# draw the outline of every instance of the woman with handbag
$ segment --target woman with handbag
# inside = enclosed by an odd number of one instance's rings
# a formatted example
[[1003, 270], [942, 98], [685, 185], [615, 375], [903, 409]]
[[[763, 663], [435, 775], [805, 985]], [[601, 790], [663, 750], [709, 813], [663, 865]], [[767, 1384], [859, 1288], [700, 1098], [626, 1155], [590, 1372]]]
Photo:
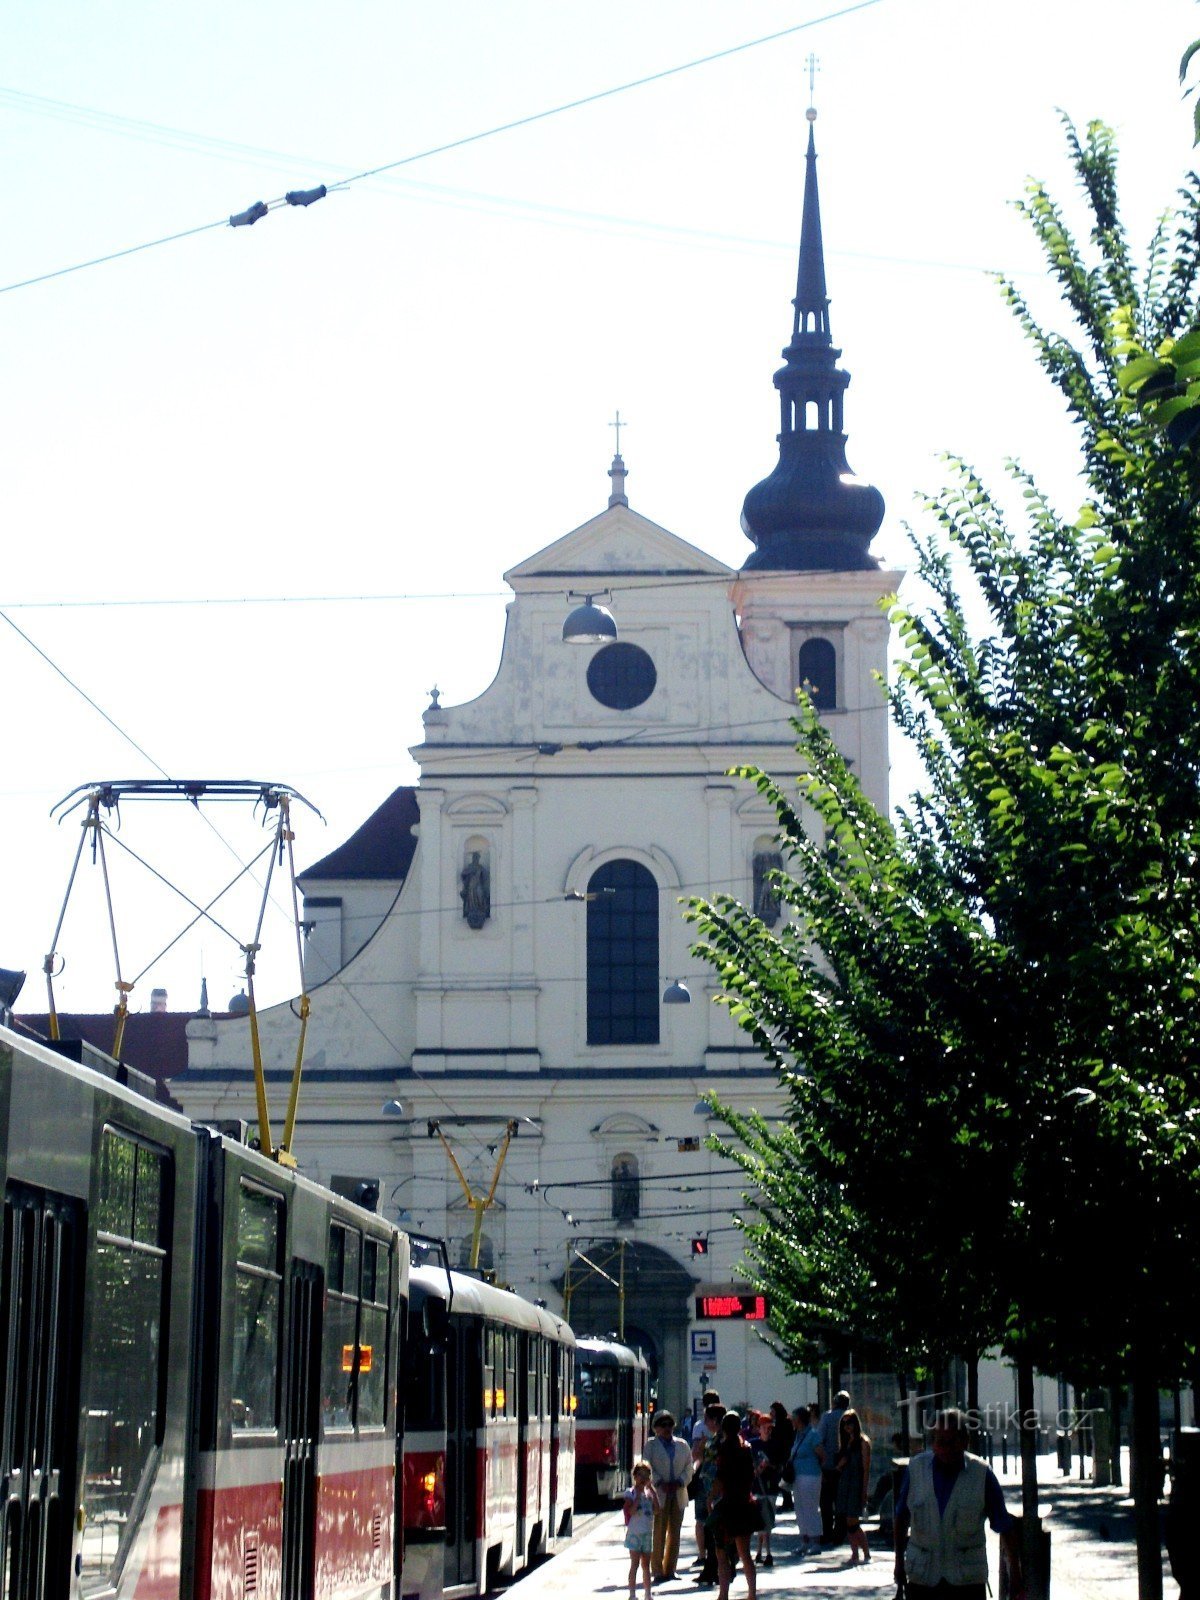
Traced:
[[790, 1471], [794, 1504], [801, 1545], [798, 1553], [802, 1557], [820, 1549], [822, 1532], [820, 1501], [822, 1467], [819, 1454], [820, 1436], [820, 1407], [814, 1404], [793, 1410], [794, 1442], [790, 1458], [784, 1469], [785, 1481]]

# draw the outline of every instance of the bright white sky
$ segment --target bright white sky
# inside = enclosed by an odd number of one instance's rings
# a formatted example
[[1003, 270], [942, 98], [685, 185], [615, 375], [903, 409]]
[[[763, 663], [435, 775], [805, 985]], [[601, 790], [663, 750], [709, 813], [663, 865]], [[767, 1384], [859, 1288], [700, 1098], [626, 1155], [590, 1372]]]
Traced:
[[[473, 697], [493, 676], [504, 622], [502, 571], [603, 508], [618, 406], [633, 507], [731, 564], [750, 551], [737, 526], [742, 496], [776, 461], [773, 373], [789, 333], [800, 212], [808, 52], [819, 55], [817, 139], [833, 330], [853, 379], [847, 405], [850, 462], [889, 502], [877, 553], [900, 565], [915, 493], [939, 482], [938, 452], [954, 449], [988, 470], [1017, 453], [1073, 506], [1071, 435], [986, 273], [1004, 268], [1048, 308], [1040, 261], [1009, 203], [1032, 172], [1069, 192], [1057, 108], [1118, 127], [1129, 231], [1141, 244], [1191, 161], [1190, 120], [1174, 71], [1200, 17], [1188, 0], [877, 1], [839, 15], [833, 0], [449, 0], [355, 0], [340, 9], [303, 0], [164, 5], [153, 0], [8, 0], [0, 106], [6, 191], [0, 286], [213, 221], [291, 188], [332, 181], [802, 23], [805, 31], [352, 186], [306, 211], [284, 210], [0, 296], [7, 379], [0, 396], [5, 612], [172, 776], [262, 776], [294, 783], [322, 808], [329, 828], [300, 816], [299, 862], [323, 856], [414, 770], [409, 755], [434, 681], [448, 703]], [[0, 965], [30, 969], [21, 1009], [43, 1008], [39, 968], [55, 925], [78, 832], [50, 822], [50, 806], [76, 784], [152, 769], [9, 628], [0, 623], [6, 759], [0, 772], [3, 872]], [[237, 869], [186, 807], [128, 808], [122, 837], [200, 898]], [[114, 995], [97, 874], [86, 872], [71, 903], [58, 996], [64, 1008], [107, 1009]], [[186, 941], [134, 991], [135, 1009], [163, 982], [173, 1008], [194, 1005], [203, 968], [217, 1005], [239, 986], [240, 953], [212, 931]], [[130, 977], [179, 929], [180, 915], [120, 866], [115, 873], [124, 967]], [[263, 998], [295, 992], [291, 935], [272, 913]], [[216, 820], [245, 856], [263, 841], [248, 814], [224, 808]], [[227, 913], [249, 938], [254, 904]]]

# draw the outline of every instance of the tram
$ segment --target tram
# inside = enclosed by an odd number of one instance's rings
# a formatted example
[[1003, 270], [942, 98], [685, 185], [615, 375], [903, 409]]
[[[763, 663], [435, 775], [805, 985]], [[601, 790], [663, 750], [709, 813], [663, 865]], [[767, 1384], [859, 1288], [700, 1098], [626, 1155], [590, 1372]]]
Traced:
[[242, 1131], [195, 1124], [153, 1099], [153, 1082], [78, 1040], [49, 1046], [0, 1026], [0, 1169], [4, 1201], [0, 1273], [0, 1596], [7, 1600], [417, 1600], [478, 1595], [555, 1549], [572, 1531], [577, 1476], [589, 1497], [618, 1495], [646, 1436], [648, 1371], [640, 1354], [601, 1339], [579, 1342], [561, 1316], [447, 1267], [395, 1226], [246, 1145]]
[[600, 1339], [580, 1339], [576, 1348], [576, 1489], [578, 1504], [594, 1504], [617, 1499], [628, 1485], [633, 1462], [644, 1453], [648, 1434], [650, 1402], [649, 1368], [644, 1355], [622, 1344]]
[[213, 1128], [195, 1125], [139, 1092], [137, 1074], [76, 1043], [76, 1059], [0, 1028], [0, 1151], [4, 1181], [0, 1350], [0, 1477], [5, 1485], [0, 1592], [13, 1600], [65, 1600], [68, 1595], [138, 1596], [140, 1600], [238, 1600], [255, 1595], [283, 1600], [387, 1600], [396, 1562], [396, 1398], [409, 1265], [408, 1240], [397, 1229]]
[[450, 1270], [443, 1264], [415, 1266], [410, 1279], [409, 1338], [405, 1383], [403, 1596], [461, 1596], [484, 1593], [500, 1579], [511, 1579], [571, 1533], [574, 1496], [574, 1421], [572, 1403], [574, 1336], [563, 1319], [506, 1291]]

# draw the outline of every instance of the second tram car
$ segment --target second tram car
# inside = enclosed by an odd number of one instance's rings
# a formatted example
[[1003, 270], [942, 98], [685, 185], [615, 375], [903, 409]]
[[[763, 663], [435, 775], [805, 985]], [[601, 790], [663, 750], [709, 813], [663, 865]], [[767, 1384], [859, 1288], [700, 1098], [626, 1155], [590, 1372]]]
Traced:
[[575, 1422], [572, 1413], [574, 1335], [563, 1319], [508, 1292], [444, 1268], [422, 1264], [411, 1275], [410, 1328], [405, 1384], [404, 1495], [405, 1551], [403, 1595], [428, 1599], [483, 1594], [498, 1578], [512, 1578], [571, 1531], [574, 1495]]
[[640, 1352], [607, 1340], [585, 1339], [576, 1342], [576, 1493], [580, 1505], [617, 1499], [628, 1485], [632, 1462], [645, 1452], [650, 1404], [648, 1363]]

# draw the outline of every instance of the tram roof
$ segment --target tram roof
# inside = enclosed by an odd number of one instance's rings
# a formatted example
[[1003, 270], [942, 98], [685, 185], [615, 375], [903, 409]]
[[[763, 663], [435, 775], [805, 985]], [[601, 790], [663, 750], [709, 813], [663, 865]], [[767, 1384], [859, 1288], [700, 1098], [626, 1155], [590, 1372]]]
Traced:
[[613, 1341], [597, 1339], [577, 1339], [576, 1344], [578, 1363], [593, 1366], [612, 1366], [648, 1369], [648, 1363], [642, 1353], [622, 1344]]
[[453, 1292], [453, 1309], [481, 1316], [529, 1331], [538, 1331], [558, 1343], [572, 1346], [576, 1343], [574, 1333], [565, 1319], [545, 1308], [537, 1306], [516, 1294], [467, 1275], [451, 1271], [449, 1286], [444, 1269], [426, 1264], [410, 1270], [410, 1290], [419, 1289], [445, 1301]]

